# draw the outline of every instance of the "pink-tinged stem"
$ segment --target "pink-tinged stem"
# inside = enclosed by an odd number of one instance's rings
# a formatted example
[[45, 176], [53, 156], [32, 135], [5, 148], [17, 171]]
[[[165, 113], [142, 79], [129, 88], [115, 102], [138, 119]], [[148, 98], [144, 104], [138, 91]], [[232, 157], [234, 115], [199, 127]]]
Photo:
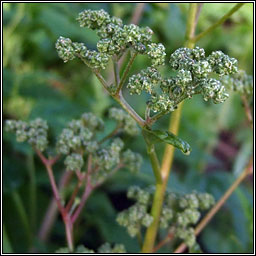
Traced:
[[71, 218], [71, 223], [74, 224], [74, 223], [77, 219], [79, 216], [86, 202], [92, 191], [92, 189], [91, 185], [87, 183], [86, 187], [85, 188], [84, 193], [83, 193], [81, 201], [78, 207]]

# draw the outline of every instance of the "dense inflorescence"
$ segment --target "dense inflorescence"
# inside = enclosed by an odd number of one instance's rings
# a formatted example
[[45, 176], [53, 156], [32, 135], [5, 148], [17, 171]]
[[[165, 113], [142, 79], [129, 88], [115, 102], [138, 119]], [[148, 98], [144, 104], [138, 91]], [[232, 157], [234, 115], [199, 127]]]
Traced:
[[[209, 193], [203, 193], [193, 192], [190, 194], [180, 194], [171, 192], [167, 192], [165, 196], [160, 218], [160, 228], [165, 229], [171, 229], [174, 237], [183, 240], [191, 249], [195, 244], [196, 242], [193, 225], [197, 223], [201, 215], [201, 211], [209, 209], [214, 203], [214, 199]], [[135, 200], [135, 204], [117, 215], [117, 221], [120, 225], [126, 227], [129, 234], [133, 237], [137, 235], [141, 230], [142, 227], [148, 227], [153, 222], [153, 218], [149, 212], [152, 202], [154, 189], [151, 187], [147, 189], [142, 189], [136, 186], [134, 186], [129, 188], [127, 195], [128, 198]]]
[[39, 118], [35, 119], [35, 120], [27, 122], [18, 120], [19, 121], [13, 120], [7, 120], [5, 124], [5, 130], [8, 132], [15, 132], [16, 134], [16, 140], [19, 142], [24, 142], [26, 141], [38, 150], [43, 151], [45, 150], [48, 144], [47, 134], [48, 128], [47, 122]]
[[[83, 113], [79, 119], [70, 121], [57, 138], [56, 147], [57, 153], [65, 156], [64, 163], [67, 171], [87, 171], [85, 164], [88, 160], [88, 154], [91, 158], [91, 169], [96, 170], [91, 175], [91, 181], [95, 184], [102, 182], [111, 174], [113, 174], [115, 170], [125, 167], [132, 172], [138, 172], [142, 163], [142, 159], [140, 155], [128, 149], [124, 149], [124, 143], [119, 137], [113, 138], [109, 138], [103, 143], [99, 138], [99, 133], [103, 131], [104, 127], [103, 120], [90, 113]], [[15, 132], [16, 134], [17, 141], [22, 142], [27, 141], [33, 146], [40, 151], [44, 151], [46, 148], [48, 143], [47, 138], [47, 132], [48, 126], [44, 120], [38, 118], [36, 120], [28, 122], [11, 120], [7, 120], [5, 128], [8, 131]], [[138, 133], [138, 128], [136, 122], [127, 114], [122, 109], [112, 108], [109, 112], [109, 116], [116, 121], [116, 125], [118, 133], [123, 132], [133, 136]]]
[[[151, 61], [151, 65], [130, 77], [127, 86], [129, 90], [130, 94], [140, 94], [143, 90], [151, 96], [147, 102], [149, 111], [158, 112], [165, 114], [175, 110], [180, 102], [191, 97], [195, 94], [202, 94], [205, 101], [212, 99], [215, 104], [224, 102], [228, 97], [225, 87], [221, 84], [221, 81], [216, 79], [216, 75], [220, 77], [227, 75], [233, 74], [237, 72], [237, 61], [220, 51], [214, 51], [206, 58], [204, 49], [197, 47], [195, 49], [183, 48], [177, 49], [170, 57], [170, 65], [173, 70], [176, 70], [176, 75], [168, 78], [162, 77], [158, 70], [159, 66], [165, 65], [166, 54], [164, 45], [160, 43], [152, 43], [152, 37], [153, 31], [148, 27], [140, 27], [134, 24], [124, 25], [121, 19], [110, 16], [105, 10], [86, 10], [78, 14], [78, 21], [81, 27], [85, 27], [96, 31], [99, 38], [97, 45], [97, 51], [88, 49], [83, 43], [74, 43], [68, 38], [59, 37], [56, 46], [59, 56], [66, 62], [77, 57], [81, 59], [91, 68], [95, 70], [104, 69], [111, 58], [117, 60], [129, 49], [134, 53], [147, 55]], [[109, 92], [114, 93], [116, 89], [114, 85], [109, 85]], [[211, 77], [215, 73], [215, 78]]]
[[[85, 254], [90, 253], [126, 253], [126, 250], [123, 244], [114, 244], [112, 247], [110, 243], [104, 243], [98, 248], [96, 252], [94, 250], [86, 248], [84, 245], [80, 245], [76, 247], [75, 253]], [[56, 253], [70, 253], [69, 249], [66, 247], [62, 248], [59, 248], [57, 251], [56, 249]]]
[[76, 57], [82, 59], [91, 69], [105, 69], [111, 57], [113, 56], [117, 59], [129, 48], [138, 53], [143, 54], [147, 54], [152, 57], [154, 65], [163, 65], [163, 58], [162, 54], [164, 50], [163, 45], [151, 45], [153, 31], [148, 27], [140, 27], [134, 24], [124, 25], [121, 19], [115, 17], [111, 17], [108, 13], [103, 10], [85, 10], [79, 14], [77, 19], [81, 27], [89, 28], [96, 31], [100, 41], [97, 42], [97, 51], [93, 50], [88, 50], [86, 46], [82, 43], [73, 42], [68, 38], [60, 37], [56, 43], [56, 48], [60, 57], [66, 62], [72, 60]]
[[[151, 95], [148, 105], [153, 112], [165, 112], [167, 113], [176, 109], [178, 104], [187, 98], [191, 98], [195, 94], [202, 94], [205, 101], [212, 99], [214, 103], [222, 103], [227, 99], [228, 95], [226, 92], [224, 87], [219, 80], [210, 77], [210, 75], [214, 73], [220, 76], [232, 74], [237, 72], [236, 62], [235, 58], [231, 58], [220, 51], [212, 52], [207, 58], [202, 48], [197, 47], [194, 49], [184, 48], [180, 48], [170, 55], [170, 66], [177, 71], [175, 76], [167, 78], [163, 78], [155, 67], [150, 67], [129, 78], [128, 86], [127, 86], [131, 94], [140, 94], [143, 90]], [[158, 87], [162, 88], [160, 94], [158, 88]], [[157, 56], [156, 51], [154, 56]]]
[[243, 94], [247, 96], [251, 96], [253, 93], [253, 76], [249, 75], [244, 71], [242, 70], [238, 70], [240, 71], [232, 76], [224, 76], [222, 79], [223, 84], [228, 88], [241, 94]]

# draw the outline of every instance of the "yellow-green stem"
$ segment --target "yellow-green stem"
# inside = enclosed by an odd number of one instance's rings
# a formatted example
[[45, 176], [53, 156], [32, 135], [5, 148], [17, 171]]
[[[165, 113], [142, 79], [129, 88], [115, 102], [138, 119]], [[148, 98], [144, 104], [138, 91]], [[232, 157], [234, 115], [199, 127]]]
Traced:
[[[174, 151], [174, 147], [170, 145], [166, 145], [163, 159], [161, 168], [160, 170], [163, 181], [162, 183], [157, 182], [151, 212], [151, 214], [154, 219], [151, 225], [147, 229], [142, 250], [143, 253], [151, 253], [153, 250], [157, 234], [161, 212], [165, 193], [169, 175], [171, 167], [173, 160]], [[187, 28], [185, 38], [186, 39], [185, 46], [190, 48], [194, 48], [194, 43], [190, 40], [193, 38], [195, 30], [198, 4], [192, 3], [190, 5], [187, 24]], [[172, 113], [170, 124], [169, 131], [177, 135], [179, 127], [181, 115], [182, 106], [183, 104], [181, 103], [176, 111]]]
[[227, 13], [223, 16], [215, 23], [207, 29], [199, 34], [193, 38], [193, 42], [195, 43], [201, 39], [203, 37], [211, 32], [216, 28], [222, 24], [234, 13], [244, 5], [244, 3], [238, 3]]

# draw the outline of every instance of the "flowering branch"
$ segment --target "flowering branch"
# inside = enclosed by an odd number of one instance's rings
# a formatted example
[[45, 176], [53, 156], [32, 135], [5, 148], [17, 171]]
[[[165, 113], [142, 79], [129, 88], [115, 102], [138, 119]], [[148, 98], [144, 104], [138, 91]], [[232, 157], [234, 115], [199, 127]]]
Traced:
[[[195, 235], [197, 236], [211, 220], [224, 204], [235, 190], [240, 184], [244, 179], [253, 173], [253, 158], [251, 158], [248, 164], [241, 174], [240, 175], [229, 188], [225, 193], [213, 207], [200, 222], [195, 229]], [[182, 243], [177, 248], [174, 252], [175, 253], [180, 253], [184, 252], [186, 248], [186, 244]]]

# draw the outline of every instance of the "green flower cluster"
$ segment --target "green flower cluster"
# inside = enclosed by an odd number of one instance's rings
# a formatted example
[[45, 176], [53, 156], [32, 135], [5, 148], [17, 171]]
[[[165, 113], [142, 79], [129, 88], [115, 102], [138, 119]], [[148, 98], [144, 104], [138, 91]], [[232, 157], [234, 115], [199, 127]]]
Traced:
[[109, 61], [109, 55], [106, 54], [101, 52], [98, 52], [94, 50], [88, 50], [86, 46], [82, 43], [79, 43], [73, 42], [68, 38], [61, 37], [57, 40], [56, 44], [56, 48], [59, 56], [65, 62], [72, 60], [76, 57], [80, 58], [83, 61], [91, 68], [94, 69], [105, 69]]
[[24, 142], [26, 141], [38, 150], [43, 151], [45, 150], [48, 144], [47, 135], [48, 127], [47, 122], [39, 118], [35, 119], [35, 120], [27, 122], [18, 120], [19, 121], [13, 120], [7, 120], [5, 124], [5, 130], [8, 132], [15, 132], [16, 134], [16, 140], [19, 142]]
[[[113, 248], [110, 243], [105, 243], [99, 247], [96, 252], [93, 250], [87, 248], [83, 245], [80, 245], [76, 247], [75, 253], [85, 254], [90, 253], [126, 253], [126, 250], [123, 244], [114, 244]], [[58, 248], [60, 249], [56, 250], [56, 253], [70, 253], [68, 248], [66, 247], [62, 247], [64, 248]]]
[[[183, 48], [177, 49], [170, 57], [170, 64], [173, 69], [177, 71], [176, 76], [169, 78], [163, 78], [155, 67], [154, 57], [157, 57], [157, 63], [160, 62], [164, 64], [164, 52], [162, 45], [151, 44], [150, 49], [154, 49], [153, 53], [148, 52], [152, 59], [152, 66], [130, 77], [129, 81], [127, 86], [131, 94], [140, 94], [143, 90], [150, 94], [151, 97], [147, 104], [153, 112], [167, 112], [174, 111], [179, 103], [187, 98], [191, 98], [195, 94], [202, 94], [205, 101], [212, 99], [214, 103], [222, 103], [227, 99], [228, 95], [220, 81], [209, 77], [211, 74], [215, 73], [221, 77], [225, 75], [233, 74], [237, 72], [237, 61], [233, 58], [231, 58], [220, 51], [212, 52], [207, 58], [205, 55], [204, 49], [197, 47], [195, 49]], [[159, 94], [158, 85], [162, 89]], [[162, 56], [163, 60], [160, 61], [160, 56]]]
[[151, 43], [153, 31], [148, 27], [140, 27], [134, 24], [124, 25], [123, 24], [122, 20], [116, 17], [111, 17], [108, 13], [103, 10], [85, 10], [79, 14], [78, 19], [81, 27], [86, 27], [97, 31], [97, 33], [100, 38], [99, 42], [97, 43], [97, 47], [99, 52], [106, 53], [112, 56], [114, 55], [119, 56], [128, 48], [130, 47], [134, 50], [139, 53], [145, 53], [148, 44]]
[[[98, 171], [92, 174], [92, 181], [95, 183], [100, 180], [104, 180], [120, 163], [132, 171], [135, 171], [139, 169], [142, 161], [140, 156], [130, 150], [122, 151], [124, 147], [123, 141], [119, 138], [114, 138], [108, 145], [102, 145], [102, 143], [97, 140], [97, 133], [105, 128], [102, 120], [91, 113], [84, 113], [80, 119], [71, 121], [66, 128], [64, 128], [57, 141], [57, 151], [61, 154], [67, 155], [64, 162], [68, 170], [73, 171], [82, 169], [84, 162], [84, 154], [92, 154], [92, 162], [95, 167], [97, 166]], [[122, 109], [112, 108], [109, 112], [109, 117], [113, 118], [117, 122], [117, 126], [120, 130], [132, 135], [138, 134], [137, 127], [135, 121], [127, 114]]]
[[[195, 242], [196, 242], [194, 232], [193, 225], [197, 223], [201, 215], [201, 211], [209, 209], [215, 202], [213, 197], [207, 193], [192, 192], [191, 194], [180, 194], [171, 192], [167, 192], [164, 199], [164, 202], [160, 217], [160, 228], [166, 229], [172, 228], [175, 238], [182, 239], [190, 247], [194, 246]], [[152, 187], [144, 190], [136, 186], [134, 186], [128, 189], [127, 197], [133, 199], [136, 203], [129, 208], [118, 214], [117, 221], [120, 225], [126, 227], [129, 234], [133, 237], [140, 232], [140, 230], [143, 226], [147, 227], [152, 223], [153, 219], [149, 212], [152, 206], [153, 194], [154, 191]]]
[[69, 123], [68, 123], [67, 127], [63, 129], [57, 140], [56, 147], [58, 153], [61, 154], [66, 155], [64, 162], [66, 166], [67, 170], [73, 171], [77, 171], [82, 169], [84, 163], [83, 156], [84, 153], [94, 153], [99, 147], [98, 143], [95, 138], [96, 131], [101, 131], [103, 128], [103, 121], [99, 118], [95, 116], [91, 113], [84, 113], [79, 120], [73, 120]]
[[143, 226], [148, 228], [153, 221], [153, 217], [148, 213], [149, 209], [149, 201], [152, 200], [151, 196], [149, 192], [145, 190], [143, 190], [136, 186], [134, 186], [130, 188], [129, 189], [127, 193], [127, 197], [136, 201], [136, 203], [132, 206], [126, 210], [123, 211], [118, 214], [117, 218], [117, 222], [122, 226], [126, 227], [129, 234], [132, 237], [136, 236], [140, 231]]
[[122, 153], [122, 160], [124, 164], [130, 171], [134, 173], [138, 172], [142, 164], [142, 158], [140, 154], [134, 152], [129, 149], [128, 149]]
[[153, 43], [151, 44], [149, 44], [148, 47], [149, 49], [147, 53], [150, 58], [152, 63], [152, 67], [155, 67], [160, 66], [165, 64], [165, 55], [166, 57], [165, 49], [164, 45], [160, 43], [159, 44]]
[[128, 114], [123, 110], [118, 108], [117, 108], [114, 107], [109, 110], [109, 118], [114, 119], [117, 123], [119, 128], [123, 130], [126, 134], [133, 136], [137, 135], [139, 133], [139, 129], [135, 120]]
[[81, 170], [82, 167], [84, 163], [83, 159], [81, 155], [76, 153], [72, 153], [72, 154], [67, 156], [64, 162], [64, 163], [66, 166], [67, 170], [74, 171]]
[[249, 75], [244, 71], [243, 70], [239, 70], [238, 73], [237, 73], [232, 76], [224, 76], [222, 79], [223, 84], [228, 88], [231, 90], [236, 91], [241, 94], [243, 94], [249, 96], [253, 94], [253, 76]]
[[140, 95], [143, 90], [144, 90], [150, 94], [152, 94], [153, 91], [155, 86], [158, 84], [161, 77], [160, 73], [158, 72], [156, 68], [150, 67], [146, 68], [148, 69], [143, 70], [139, 73], [130, 77], [128, 82], [127, 87], [129, 90], [130, 94], [136, 94]]
[[[78, 21], [81, 27], [89, 28], [96, 31], [100, 39], [97, 43], [97, 51], [88, 50], [83, 43], [74, 43], [68, 38], [60, 37], [56, 43], [56, 47], [60, 57], [66, 62], [77, 57], [83, 60], [87, 65], [93, 69], [104, 69], [108, 63], [110, 58], [117, 60], [123, 55], [125, 51], [129, 48], [134, 52], [147, 55], [151, 61], [151, 66], [130, 77], [127, 86], [131, 94], [140, 94], [144, 91], [151, 95], [147, 103], [149, 110], [165, 114], [175, 110], [180, 102], [191, 97], [195, 94], [201, 94], [206, 101], [212, 99], [215, 104], [224, 102], [229, 97], [220, 81], [209, 76], [215, 73], [220, 77], [232, 74], [237, 73], [237, 60], [226, 55], [220, 51], [214, 51], [206, 58], [204, 49], [197, 47], [195, 49], [183, 48], [177, 49], [170, 57], [170, 64], [171, 68], [177, 71], [175, 76], [168, 78], [162, 77], [157, 68], [165, 63], [166, 54], [164, 45], [160, 43], [152, 43], [152, 37], [153, 31], [148, 27], [140, 27], [134, 24], [124, 25], [121, 19], [110, 16], [105, 10], [86, 10], [78, 14]], [[116, 90], [110, 85], [109, 90]]]
[[[111, 143], [110, 145], [97, 151], [94, 160], [95, 164], [96, 164], [104, 171], [108, 171], [112, 170], [114, 167], [120, 163], [120, 154], [124, 146], [124, 145], [123, 141], [119, 138], [115, 138]], [[106, 176], [108, 174], [105, 172], [104, 172]]]
[[[92, 183], [96, 184], [103, 181], [117, 168], [125, 167], [132, 172], [138, 172], [142, 163], [142, 158], [139, 154], [134, 152], [129, 149], [124, 150], [124, 143], [120, 138], [108, 139], [108, 142], [104, 143], [98, 139], [99, 135], [104, 129], [104, 125], [103, 120], [90, 113], [83, 113], [79, 119], [70, 121], [59, 135], [56, 142], [56, 149], [57, 153], [65, 156], [64, 163], [67, 171], [81, 171], [86, 161], [86, 156], [91, 155], [92, 168], [98, 170], [91, 174]], [[16, 137], [18, 142], [28, 141], [33, 146], [40, 151], [44, 151], [48, 145], [47, 136], [48, 127], [46, 122], [39, 118], [35, 120], [28, 122], [11, 120], [7, 120], [5, 127], [6, 131], [16, 132]], [[122, 109], [112, 108], [109, 112], [109, 117], [115, 120], [117, 124], [116, 125], [119, 130], [130, 135], [136, 135], [138, 132], [138, 128], [136, 122], [126, 113]]]
[[86, 46], [82, 43], [73, 42], [68, 38], [60, 37], [56, 43], [56, 48], [60, 58], [65, 62], [72, 60], [77, 57], [84, 61], [91, 69], [105, 69], [109, 61], [112, 56], [118, 60], [128, 48], [139, 54], [147, 54], [150, 58], [152, 62], [152, 66], [154, 67], [165, 64], [165, 47], [161, 44], [152, 43], [152, 39], [153, 31], [148, 27], [140, 27], [134, 24], [124, 25], [121, 19], [111, 16], [103, 10], [85, 10], [79, 14], [77, 19], [81, 27], [85, 27], [96, 31], [100, 41], [97, 42], [97, 51], [93, 50], [88, 50]]

